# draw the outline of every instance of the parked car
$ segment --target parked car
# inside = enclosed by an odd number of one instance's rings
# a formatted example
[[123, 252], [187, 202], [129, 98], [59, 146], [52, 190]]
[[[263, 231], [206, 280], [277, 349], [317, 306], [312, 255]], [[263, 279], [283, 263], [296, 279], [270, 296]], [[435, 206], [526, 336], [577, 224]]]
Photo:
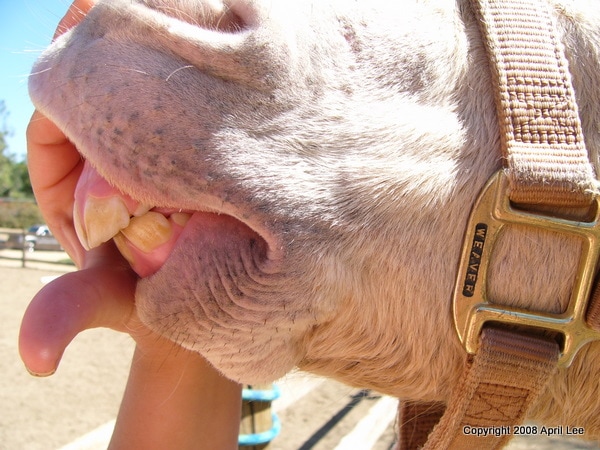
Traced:
[[24, 237], [25, 239], [25, 243], [23, 243], [23, 234], [11, 234], [6, 242], [5, 247], [8, 248], [19, 249], [24, 248], [29, 251], [40, 250], [47, 250], [60, 251], [64, 249], [52, 234], [48, 227], [43, 224], [39, 224], [30, 227]]

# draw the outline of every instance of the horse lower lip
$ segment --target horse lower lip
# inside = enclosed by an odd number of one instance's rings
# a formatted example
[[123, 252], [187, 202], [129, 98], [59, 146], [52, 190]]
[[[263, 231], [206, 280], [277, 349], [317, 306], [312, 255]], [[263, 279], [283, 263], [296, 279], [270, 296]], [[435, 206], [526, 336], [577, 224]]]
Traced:
[[[240, 251], [248, 251], [261, 253], [261, 259], [267, 256], [267, 243], [254, 231], [242, 222], [231, 216], [224, 214], [196, 211], [191, 214], [181, 213], [171, 213], [168, 218], [172, 228], [172, 233], [167, 241], [151, 248], [147, 251], [142, 250], [125, 237], [125, 233], [121, 232], [113, 238], [117, 246], [134, 271], [142, 278], [148, 277], [159, 271], [169, 260], [173, 259], [173, 264], [188, 264], [182, 261], [189, 261], [189, 254], [198, 256], [208, 251], [214, 255], [222, 255], [234, 254]], [[184, 253], [188, 256], [182, 259]]]

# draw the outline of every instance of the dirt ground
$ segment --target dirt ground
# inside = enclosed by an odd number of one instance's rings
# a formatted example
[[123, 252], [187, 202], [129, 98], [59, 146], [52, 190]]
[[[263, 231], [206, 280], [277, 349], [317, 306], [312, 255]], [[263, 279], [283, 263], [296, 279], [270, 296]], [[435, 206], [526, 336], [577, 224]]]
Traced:
[[[0, 362], [0, 450], [56, 450], [115, 418], [126, 380], [134, 342], [127, 336], [105, 329], [90, 330], [77, 337], [67, 350], [57, 373], [49, 378], [35, 378], [27, 373], [18, 355], [17, 340], [21, 317], [33, 295], [43, 286], [42, 280], [74, 268], [63, 266], [41, 266], [37, 268], [22, 269], [17, 262], [0, 260]], [[357, 390], [327, 380], [279, 412], [283, 433], [270, 445], [269, 450], [330, 450], [362, 418], [379, 397], [372, 392], [356, 403]], [[600, 449], [590, 444], [568, 439], [545, 439], [533, 437], [514, 441], [510, 446], [510, 450], [543, 449]], [[388, 450], [394, 439], [394, 424], [391, 423], [372, 449]], [[97, 450], [103, 446], [90, 447], [75, 447], [76, 450]], [[286, 389], [296, 390], [291, 383]]]

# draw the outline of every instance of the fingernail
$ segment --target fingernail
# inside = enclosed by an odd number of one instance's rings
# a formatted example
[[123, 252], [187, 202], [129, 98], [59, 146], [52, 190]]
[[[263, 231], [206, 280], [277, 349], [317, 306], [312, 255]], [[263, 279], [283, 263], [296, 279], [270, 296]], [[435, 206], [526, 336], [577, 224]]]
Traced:
[[26, 366], [26, 368], [29, 374], [35, 377], [39, 378], [43, 378], [48, 377], [52, 375], [56, 372], [56, 369], [53, 370], [49, 372], [43, 373], [36, 372], [31, 370]]

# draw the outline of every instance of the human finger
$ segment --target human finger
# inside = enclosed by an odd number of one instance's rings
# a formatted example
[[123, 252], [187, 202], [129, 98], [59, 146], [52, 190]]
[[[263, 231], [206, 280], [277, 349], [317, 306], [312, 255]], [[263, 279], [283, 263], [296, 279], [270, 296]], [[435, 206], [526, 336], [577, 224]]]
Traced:
[[[83, 249], [79, 243], [72, 222], [73, 194], [82, 166], [82, 159], [75, 148], [58, 128], [47, 118], [36, 110], [31, 119], [27, 130], [28, 152], [28, 165], [33, 189], [45, 219], [51, 229], [63, 246], [78, 265], [82, 265]], [[60, 22], [54, 35], [54, 39], [78, 24], [93, 6], [95, 0], [75, 0]]]
[[87, 328], [105, 327], [128, 333], [133, 336], [151, 333], [137, 320], [133, 299], [137, 278], [122, 258], [107, 245], [91, 252], [89, 260], [97, 262], [79, 271], [66, 274], [46, 285], [34, 298], [24, 314], [19, 339], [19, 349], [23, 362], [31, 373], [40, 376], [45, 376], [54, 373], [67, 346], [76, 335]]
[[32, 186], [39, 206], [46, 222], [52, 231], [76, 264], [80, 267], [83, 261], [84, 250], [77, 237], [73, 224], [73, 208], [75, 188], [83, 167], [83, 160], [73, 145], [57, 127], [47, 118], [37, 111], [33, 115], [27, 130], [28, 166]]

